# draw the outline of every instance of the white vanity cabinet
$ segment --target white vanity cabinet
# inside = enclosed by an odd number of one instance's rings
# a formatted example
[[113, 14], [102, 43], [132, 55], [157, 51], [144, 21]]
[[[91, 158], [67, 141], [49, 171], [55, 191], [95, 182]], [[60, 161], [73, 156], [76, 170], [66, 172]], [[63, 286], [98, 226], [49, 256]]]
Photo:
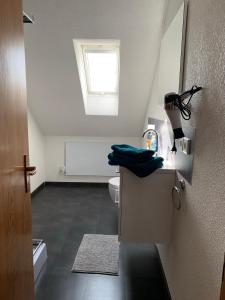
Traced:
[[173, 208], [171, 192], [175, 182], [175, 170], [172, 168], [165, 168], [159, 169], [147, 177], [140, 178], [135, 175], [126, 168], [120, 167], [120, 193], [119, 216], [119, 237], [120, 241], [124, 241], [138, 243], [146, 242], [155, 243], [165, 243], [169, 241], [173, 214]]

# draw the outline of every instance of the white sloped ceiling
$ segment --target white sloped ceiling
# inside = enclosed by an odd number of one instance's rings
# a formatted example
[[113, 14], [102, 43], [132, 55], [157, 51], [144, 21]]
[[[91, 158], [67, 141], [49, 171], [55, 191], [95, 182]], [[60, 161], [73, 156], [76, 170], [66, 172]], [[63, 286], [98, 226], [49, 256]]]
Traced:
[[[25, 35], [28, 100], [30, 109], [43, 131], [47, 135], [105, 136], [140, 136], [142, 130], [158, 52], [162, 19], [165, 5], [165, 0], [48, 0], [24, 0], [24, 10], [29, 14], [34, 15], [35, 21], [33, 25], [25, 24]], [[121, 43], [120, 97], [119, 108], [119, 116], [115, 117], [97, 116], [85, 116], [81, 90], [73, 45], [73, 38], [92, 39], [120, 39]]]

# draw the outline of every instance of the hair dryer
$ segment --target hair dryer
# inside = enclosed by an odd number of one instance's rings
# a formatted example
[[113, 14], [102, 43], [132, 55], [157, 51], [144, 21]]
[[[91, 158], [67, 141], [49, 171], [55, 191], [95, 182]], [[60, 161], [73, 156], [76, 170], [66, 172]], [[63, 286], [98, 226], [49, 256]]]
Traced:
[[[175, 144], [175, 140], [178, 139], [183, 138], [184, 134], [182, 128], [180, 114], [184, 120], [189, 120], [191, 117], [191, 112], [189, 104], [194, 94], [201, 90], [202, 88], [203, 87], [193, 86], [191, 89], [179, 95], [180, 94], [173, 93], [169, 93], [165, 95], [165, 102], [164, 102], [167, 115], [171, 123], [172, 129], [173, 127], [174, 139], [174, 145], [172, 149], [172, 151], [177, 151]], [[186, 99], [189, 98], [187, 102], [185, 104], [184, 100]]]

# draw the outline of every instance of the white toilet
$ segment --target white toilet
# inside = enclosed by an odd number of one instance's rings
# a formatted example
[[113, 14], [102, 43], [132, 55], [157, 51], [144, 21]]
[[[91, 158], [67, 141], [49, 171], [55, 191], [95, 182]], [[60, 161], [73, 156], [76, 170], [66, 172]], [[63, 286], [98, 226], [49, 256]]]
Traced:
[[119, 204], [119, 200], [120, 186], [120, 177], [115, 177], [110, 179], [109, 180], [109, 190], [110, 196], [114, 203]]

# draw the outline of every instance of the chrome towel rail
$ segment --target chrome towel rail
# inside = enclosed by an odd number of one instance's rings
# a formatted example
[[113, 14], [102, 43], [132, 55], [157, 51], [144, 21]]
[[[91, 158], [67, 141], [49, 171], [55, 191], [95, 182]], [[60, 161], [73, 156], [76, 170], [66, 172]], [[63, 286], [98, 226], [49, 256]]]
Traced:
[[[183, 192], [185, 189], [185, 181], [183, 180], [179, 180], [178, 183], [178, 185], [173, 186], [172, 191], [172, 200], [174, 205], [177, 210], [180, 210], [182, 205], [182, 196]], [[179, 197], [175, 197], [175, 192], [178, 196]]]

